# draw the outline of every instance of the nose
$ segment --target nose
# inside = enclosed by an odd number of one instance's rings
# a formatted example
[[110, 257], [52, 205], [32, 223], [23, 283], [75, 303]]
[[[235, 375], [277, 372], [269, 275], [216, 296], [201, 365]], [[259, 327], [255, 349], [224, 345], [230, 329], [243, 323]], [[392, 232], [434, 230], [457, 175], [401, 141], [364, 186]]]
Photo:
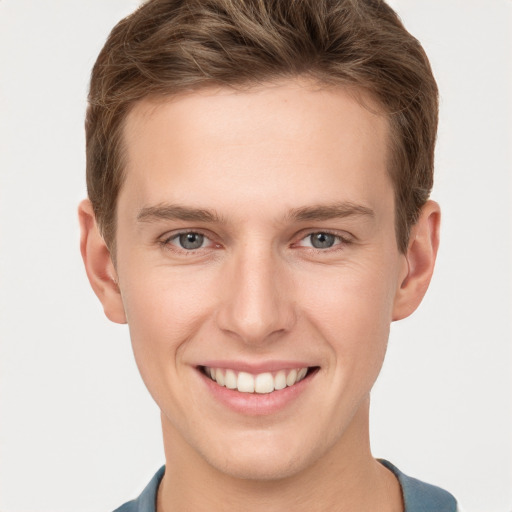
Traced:
[[217, 321], [219, 328], [249, 344], [263, 344], [290, 331], [296, 321], [296, 317], [293, 303], [293, 286], [284, 262], [269, 249], [257, 248], [253, 246], [242, 249], [227, 262], [220, 289], [221, 300], [217, 315]]

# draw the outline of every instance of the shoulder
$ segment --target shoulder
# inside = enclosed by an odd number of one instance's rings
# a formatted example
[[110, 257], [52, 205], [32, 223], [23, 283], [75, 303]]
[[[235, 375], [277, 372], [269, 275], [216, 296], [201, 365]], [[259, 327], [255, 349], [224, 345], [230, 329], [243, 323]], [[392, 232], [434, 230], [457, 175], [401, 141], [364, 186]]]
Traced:
[[113, 512], [156, 512], [156, 500], [158, 487], [165, 471], [165, 466], [162, 466], [157, 472], [142, 492], [139, 497], [126, 503]]
[[459, 510], [456, 499], [447, 491], [438, 487], [421, 481], [406, 475], [389, 462], [384, 460], [379, 460], [384, 466], [394, 473], [401, 485], [405, 508], [405, 512], [456, 512]]

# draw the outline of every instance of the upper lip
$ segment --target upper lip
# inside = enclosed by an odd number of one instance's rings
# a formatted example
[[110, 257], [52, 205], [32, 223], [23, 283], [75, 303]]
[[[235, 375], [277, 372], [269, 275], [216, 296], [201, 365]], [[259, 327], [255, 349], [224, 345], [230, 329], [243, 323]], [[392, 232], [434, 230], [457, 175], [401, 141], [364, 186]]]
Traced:
[[261, 362], [231, 361], [225, 360], [208, 360], [210, 361], [205, 361], [198, 365], [198, 367], [205, 367], [214, 368], [229, 369], [240, 372], [246, 372], [254, 375], [267, 372], [273, 372], [281, 370], [304, 368], [308, 368], [316, 365], [302, 361], [294, 360], [277, 360]]

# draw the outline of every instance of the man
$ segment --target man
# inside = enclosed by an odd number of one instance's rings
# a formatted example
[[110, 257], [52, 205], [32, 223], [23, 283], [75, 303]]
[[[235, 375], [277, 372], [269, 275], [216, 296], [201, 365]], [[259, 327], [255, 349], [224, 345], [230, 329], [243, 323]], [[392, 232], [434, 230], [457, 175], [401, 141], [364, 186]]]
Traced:
[[145, 383], [161, 410], [166, 463], [137, 500], [120, 507], [120, 511], [275, 510], [454, 512], [458, 506], [450, 493], [407, 477], [391, 464], [371, 457], [368, 428], [369, 393], [382, 365], [391, 322], [409, 316], [421, 302], [430, 281], [437, 252], [440, 210], [430, 199], [437, 118], [437, 88], [424, 51], [384, 2], [356, 0], [151, 0], [114, 28], [93, 69], [86, 126], [88, 199], [80, 204], [81, 248], [89, 280], [112, 322], [128, 323], [135, 357]]

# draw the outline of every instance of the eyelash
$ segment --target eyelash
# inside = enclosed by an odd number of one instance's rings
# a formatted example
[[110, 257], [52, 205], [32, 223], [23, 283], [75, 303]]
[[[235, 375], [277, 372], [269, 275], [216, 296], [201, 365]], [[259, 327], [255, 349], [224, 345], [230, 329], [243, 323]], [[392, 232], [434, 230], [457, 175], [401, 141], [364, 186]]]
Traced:
[[[326, 230], [320, 230], [316, 231], [309, 231], [296, 242], [291, 245], [301, 247], [299, 244], [314, 235], [319, 235], [319, 234], [331, 236], [335, 238], [335, 242], [332, 247], [322, 248], [316, 248], [312, 246], [301, 246], [306, 249], [318, 253], [325, 253], [335, 251], [343, 250], [344, 247], [353, 243], [353, 240], [347, 236], [343, 236], [339, 234]], [[171, 234], [158, 242], [166, 250], [178, 252], [184, 254], [196, 254], [196, 252], [207, 247], [199, 247], [196, 249], [187, 249], [171, 243], [172, 241], [177, 240], [182, 236], [190, 234], [204, 236], [204, 240], [214, 244], [216, 248], [220, 248], [221, 244], [215, 244], [207, 234], [199, 230], [187, 230]]]

